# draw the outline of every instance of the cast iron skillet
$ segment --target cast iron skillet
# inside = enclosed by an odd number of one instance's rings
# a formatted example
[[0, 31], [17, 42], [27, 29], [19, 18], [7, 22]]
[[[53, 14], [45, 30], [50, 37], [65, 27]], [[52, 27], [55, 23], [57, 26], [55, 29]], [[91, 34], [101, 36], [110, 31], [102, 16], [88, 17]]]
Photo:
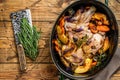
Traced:
[[[65, 9], [61, 14], [56, 21], [54, 26], [52, 30], [50, 44], [51, 56], [54, 63], [59, 71], [66, 76], [71, 79], [89, 79], [94, 77], [104, 68], [105, 68], [110, 61], [116, 50], [118, 42], [118, 26], [114, 15], [110, 9], [104, 4], [98, 1], [94, 0], [80, 0], [78, 1], [77, 1], [72, 4]], [[67, 15], [69, 9], [72, 9], [76, 11], [77, 10], [81, 7], [79, 6], [85, 6], [87, 5], [92, 5], [96, 7], [97, 9], [97, 11], [101, 12], [107, 15], [108, 19], [110, 23], [110, 30], [107, 34], [108, 38], [109, 36], [110, 43], [110, 47], [108, 51], [107, 50], [107, 54], [109, 54], [109, 56], [108, 56], [106, 61], [104, 63], [101, 68], [95, 70], [95, 71], [91, 73], [87, 73], [80, 75], [82, 74], [73, 74], [73, 72], [71, 71], [66, 70], [66, 68], [61, 61], [58, 54], [54, 48], [54, 44], [52, 44], [52, 40], [55, 39], [56, 35], [55, 37], [56, 33], [56, 25], [58, 24], [59, 20], [62, 16], [63, 14]]]

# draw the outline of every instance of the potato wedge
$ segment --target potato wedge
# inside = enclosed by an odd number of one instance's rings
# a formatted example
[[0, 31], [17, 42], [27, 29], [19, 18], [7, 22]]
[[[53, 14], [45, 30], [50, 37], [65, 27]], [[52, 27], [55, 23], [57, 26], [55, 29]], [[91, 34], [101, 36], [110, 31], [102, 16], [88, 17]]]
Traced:
[[95, 13], [92, 17], [93, 19], [102, 20], [100, 19], [106, 20], [107, 18], [105, 14], [100, 13]]
[[57, 29], [57, 34], [63, 34], [61, 27], [59, 25], [55, 28], [57, 28], [56, 31]]
[[58, 37], [61, 42], [65, 44], [69, 43], [68, 42], [68, 38], [63, 34], [58, 34]]
[[59, 40], [63, 43], [66, 44], [68, 43], [68, 40], [67, 35], [66, 37], [62, 30], [60, 26], [57, 26], [57, 32]]
[[107, 51], [109, 49], [110, 45], [108, 37], [106, 37], [104, 43], [103, 48], [103, 52]]
[[74, 72], [77, 73], [84, 73], [88, 71], [91, 67], [92, 61], [92, 59], [87, 58], [85, 61], [85, 65], [83, 66], [78, 66], [75, 70]]

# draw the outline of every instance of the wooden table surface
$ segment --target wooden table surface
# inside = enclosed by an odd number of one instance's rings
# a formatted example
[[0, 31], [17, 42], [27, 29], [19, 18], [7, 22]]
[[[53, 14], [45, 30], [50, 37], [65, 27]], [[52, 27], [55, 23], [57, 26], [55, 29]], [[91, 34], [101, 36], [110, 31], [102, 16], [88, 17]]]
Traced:
[[[69, 5], [76, 0], [0, 0], [0, 80], [58, 80], [58, 71], [54, 65], [51, 59], [49, 48], [50, 33], [55, 22], [55, 21], [61, 12]], [[10, 13], [13, 12], [24, 9], [25, 9], [27, 8], [31, 9], [32, 16], [32, 20], [33, 24], [37, 26], [37, 30], [40, 31], [40, 28], [42, 32], [41, 37], [41, 38], [39, 41], [39, 55], [36, 60], [37, 61], [31, 61], [28, 57], [27, 60], [27, 72], [22, 74], [19, 70], [19, 66], [18, 57], [14, 40], [13, 29], [10, 18]], [[109, 6], [115, 15], [119, 26], [120, 26], [120, 4], [115, 0], [109, 0], [108, 6]], [[111, 80], [120, 80], [120, 68], [111, 78]], [[99, 0], [102, 1], [104, 4], [104, 0]]]

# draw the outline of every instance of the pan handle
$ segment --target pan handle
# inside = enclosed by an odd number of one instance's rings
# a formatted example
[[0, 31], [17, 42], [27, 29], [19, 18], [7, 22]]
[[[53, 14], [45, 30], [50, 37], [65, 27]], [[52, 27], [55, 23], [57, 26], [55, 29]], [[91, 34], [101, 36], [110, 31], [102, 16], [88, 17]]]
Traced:
[[[108, 0], [105, 0], [105, 3], [108, 7]], [[100, 0], [95, 0], [98, 1]]]
[[[110, 0], [105, 0], [105, 3], [108, 7], [108, 1]], [[97, 0], [95, 1], [99, 1], [101, 0]], [[118, 0], [116, 1], [120, 2]]]
[[105, 0], [105, 3], [108, 7], [108, 0]]

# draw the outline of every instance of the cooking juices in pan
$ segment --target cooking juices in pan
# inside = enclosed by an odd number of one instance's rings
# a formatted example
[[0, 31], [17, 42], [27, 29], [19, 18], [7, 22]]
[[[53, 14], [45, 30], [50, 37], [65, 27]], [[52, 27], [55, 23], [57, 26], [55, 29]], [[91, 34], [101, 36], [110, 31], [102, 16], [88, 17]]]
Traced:
[[110, 23], [107, 17], [104, 13], [97, 11], [97, 8], [94, 6], [80, 6], [80, 8], [76, 10], [70, 9], [64, 14], [63, 14], [56, 25], [55, 32], [55, 37], [52, 41], [52, 43], [54, 46], [54, 48], [58, 54], [61, 61], [65, 66], [67, 70], [68, 70], [75, 74], [78, 73], [78, 74], [91, 73], [102, 66], [107, 58], [109, 54], [107, 52], [108, 48], [109, 50], [110, 45], [109, 36], [108, 38], [107, 34], [110, 30]]

